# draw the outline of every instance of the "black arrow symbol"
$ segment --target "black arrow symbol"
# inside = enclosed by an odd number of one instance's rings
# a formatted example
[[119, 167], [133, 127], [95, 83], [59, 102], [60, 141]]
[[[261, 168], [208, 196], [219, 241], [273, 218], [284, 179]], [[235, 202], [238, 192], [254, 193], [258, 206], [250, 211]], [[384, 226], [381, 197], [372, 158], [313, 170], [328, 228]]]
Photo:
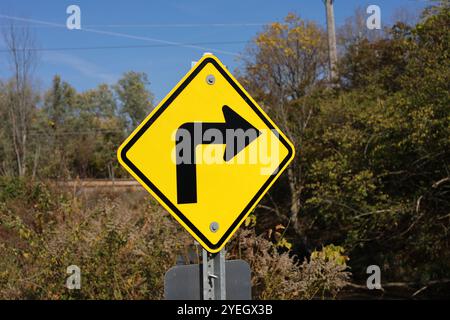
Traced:
[[197, 203], [197, 192], [195, 151], [197, 145], [202, 144], [225, 144], [224, 160], [228, 162], [262, 133], [254, 127], [229, 107], [224, 105], [222, 110], [225, 122], [192, 122], [186, 123], [178, 128], [176, 136], [176, 152], [177, 200], [177, 204]]

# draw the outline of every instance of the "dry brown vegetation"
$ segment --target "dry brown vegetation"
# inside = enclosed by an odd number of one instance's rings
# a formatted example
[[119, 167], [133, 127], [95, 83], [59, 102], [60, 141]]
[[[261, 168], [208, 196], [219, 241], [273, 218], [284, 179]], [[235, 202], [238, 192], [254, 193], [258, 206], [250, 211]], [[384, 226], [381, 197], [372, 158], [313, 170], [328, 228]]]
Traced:
[[[144, 192], [131, 191], [101, 192], [76, 192], [62, 191], [54, 185], [26, 183], [17, 179], [5, 180], [1, 180], [0, 210], [0, 299], [163, 299], [163, 277], [165, 272], [176, 263], [177, 256], [186, 252], [193, 243], [192, 238], [158, 205]], [[332, 248], [318, 252], [300, 265], [289, 252], [280, 253], [275, 245], [262, 236], [256, 236], [254, 228], [250, 226], [241, 230], [229, 246], [228, 258], [242, 258], [249, 262], [252, 268], [253, 296], [258, 299], [288, 299], [334, 297], [348, 278], [344, 256]], [[75, 264], [81, 268], [81, 290], [68, 290], [65, 286], [67, 266]]]

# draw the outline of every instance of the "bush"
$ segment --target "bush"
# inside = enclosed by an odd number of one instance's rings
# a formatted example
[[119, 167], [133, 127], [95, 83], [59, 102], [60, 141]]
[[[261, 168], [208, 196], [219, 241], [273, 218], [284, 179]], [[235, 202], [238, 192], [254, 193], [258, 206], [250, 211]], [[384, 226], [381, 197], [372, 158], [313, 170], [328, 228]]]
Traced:
[[229, 253], [229, 258], [242, 258], [249, 262], [252, 272], [252, 284], [253, 290], [252, 294], [254, 299], [294, 299], [335, 298], [339, 292], [347, 283], [350, 277], [346, 263], [348, 259], [343, 253], [342, 247], [330, 245], [324, 247], [319, 251], [314, 251], [309, 260], [305, 259], [302, 263], [298, 262], [296, 256], [291, 255], [290, 251], [280, 253], [276, 244], [269, 241], [262, 236], [256, 236], [254, 230], [242, 229], [230, 244]]
[[[110, 194], [75, 197], [57, 191], [53, 188], [40, 184], [36, 197], [31, 197], [36, 188], [27, 186], [14, 193], [16, 198], [11, 197], [0, 204], [0, 253], [0, 299], [158, 299], [163, 297], [163, 276], [167, 269], [175, 263], [175, 252], [181, 248], [188, 239], [186, 233], [181, 231], [168, 215], [155, 204], [150, 201], [136, 201], [131, 193], [127, 193], [119, 199]], [[65, 288], [66, 275], [66, 268], [71, 265], [78, 265], [81, 270], [81, 290], [69, 290]], [[46, 193], [59, 200], [49, 206]], [[37, 223], [45, 217], [46, 223]]]
[[[54, 186], [42, 183], [36, 184], [13, 180], [3, 180], [0, 207], [0, 299], [163, 299], [163, 275], [172, 266], [176, 264], [177, 254], [185, 253], [188, 246], [192, 246], [192, 238], [161, 208], [144, 192], [87, 192], [75, 194], [62, 191]], [[247, 224], [228, 246], [228, 258], [241, 258], [249, 262], [252, 269], [253, 298], [258, 299], [306, 299], [335, 297], [350, 276], [346, 269], [346, 259], [340, 247], [327, 246], [320, 251], [314, 252], [309, 260], [298, 263], [296, 257], [291, 255], [288, 247], [280, 247], [279, 243], [273, 243], [255, 233], [254, 224]], [[77, 265], [81, 272], [81, 290], [70, 290], [66, 288], [67, 266]], [[288, 250], [282, 254], [279, 250]]]

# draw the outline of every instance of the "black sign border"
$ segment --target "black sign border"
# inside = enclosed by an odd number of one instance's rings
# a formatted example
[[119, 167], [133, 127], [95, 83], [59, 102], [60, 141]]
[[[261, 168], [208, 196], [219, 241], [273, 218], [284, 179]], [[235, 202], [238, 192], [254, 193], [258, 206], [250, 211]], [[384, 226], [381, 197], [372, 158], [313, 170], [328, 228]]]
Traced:
[[241, 223], [251, 207], [255, 204], [257, 200], [264, 192], [270, 184], [276, 177], [276, 173], [283, 168], [292, 156], [294, 151], [290, 144], [286, 140], [283, 136], [278, 134], [277, 136], [280, 141], [288, 150], [288, 154], [243, 210], [238, 217], [216, 244], [211, 243], [184, 215], [143, 173], [128, 159], [127, 152], [156, 120], [170, 105], [185, 88], [208, 63], [211, 63], [222, 75], [228, 82], [240, 95], [270, 129], [278, 132], [267, 118], [254, 104], [251, 100], [231, 78], [215, 59], [208, 57], [203, 60], [173, 93], [163, 104], [144, 124], [128, 142], [121, 151], [121, 158], [134, 173], [165, 203], [210, 249], [216, 250], [221, 247], [235, 227]]

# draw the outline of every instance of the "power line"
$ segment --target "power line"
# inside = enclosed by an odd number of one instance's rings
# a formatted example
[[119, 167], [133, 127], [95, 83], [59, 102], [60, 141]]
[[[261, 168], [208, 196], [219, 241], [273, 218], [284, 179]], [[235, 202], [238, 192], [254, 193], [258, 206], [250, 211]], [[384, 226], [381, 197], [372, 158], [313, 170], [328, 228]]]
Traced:
[[125, 131], [123, 130], [100, 130], [80, 131], [76, 131], [56, 132], [58, 133], [50, 132], [44, 132], [36, 130], [37, 131], [30, 131], [29, 136], [49, 136], [56, 135], [58, 136], [63, 135], [61, 136], [68, 135], [86, 135], [97, 134], [118, 133], [125, 133]]
[[[229, 27], [233, 28], [244, 27], [259, 27], [267, 25], [269, 23], [208, 23], [203, 24], [105, 24], [87, 25], [83, 25], [84, 27], [91, 28], [196, 28], [219, 27]], [[39, 27], [55, 27], [57, 26], [43, 25], [34, 25], [30, 26], [26, 25], [18, 25], [18, 27], [30, 27], [34, 28]], [[4, 27], [1, 24], [0, 27]]]
[[[146, 48], [169, 47], [177, 46], [178, 45], [160, 44], [153, 45], [128, 45], [106, 46], [99, 46], [77, 47], [65, 47], [43, 48], [28, 48], [16, 49], [16, 51], [61, 51], [84, 50], [93, 50], [116, 49], [131, 49]], [[216, 45], [239, 44], [248, 43], [248, 41], [240, 40], [235, 41], [226, 41], [206, 42], [184, 43], [182, 45]], [[0, 49], [0, 53], [3, 52], [9, 52], [9, 49]]]
[[[154, 42], [162, 44], [190, 48], [200, 50], [202, 51], [215, 52], [227, 55], [238, 56], [238, 54], [233, 52], [195, 45], [186, 45], [182, 43], [178, 42], [159, 39], [141, 36], [137, 36], [124, 33], [100, 30], [89, 28], [83, 28], [79, 30], [70, 30], [73, 31], [79, 31], [111, 36], [143, 41]], [[57, 27], [66, 29], [66, 25], [41, 20], [31, 19], [0, 14], [0, 18], [4, 18], [10, 20], [24, 22], [37, 24]]]

